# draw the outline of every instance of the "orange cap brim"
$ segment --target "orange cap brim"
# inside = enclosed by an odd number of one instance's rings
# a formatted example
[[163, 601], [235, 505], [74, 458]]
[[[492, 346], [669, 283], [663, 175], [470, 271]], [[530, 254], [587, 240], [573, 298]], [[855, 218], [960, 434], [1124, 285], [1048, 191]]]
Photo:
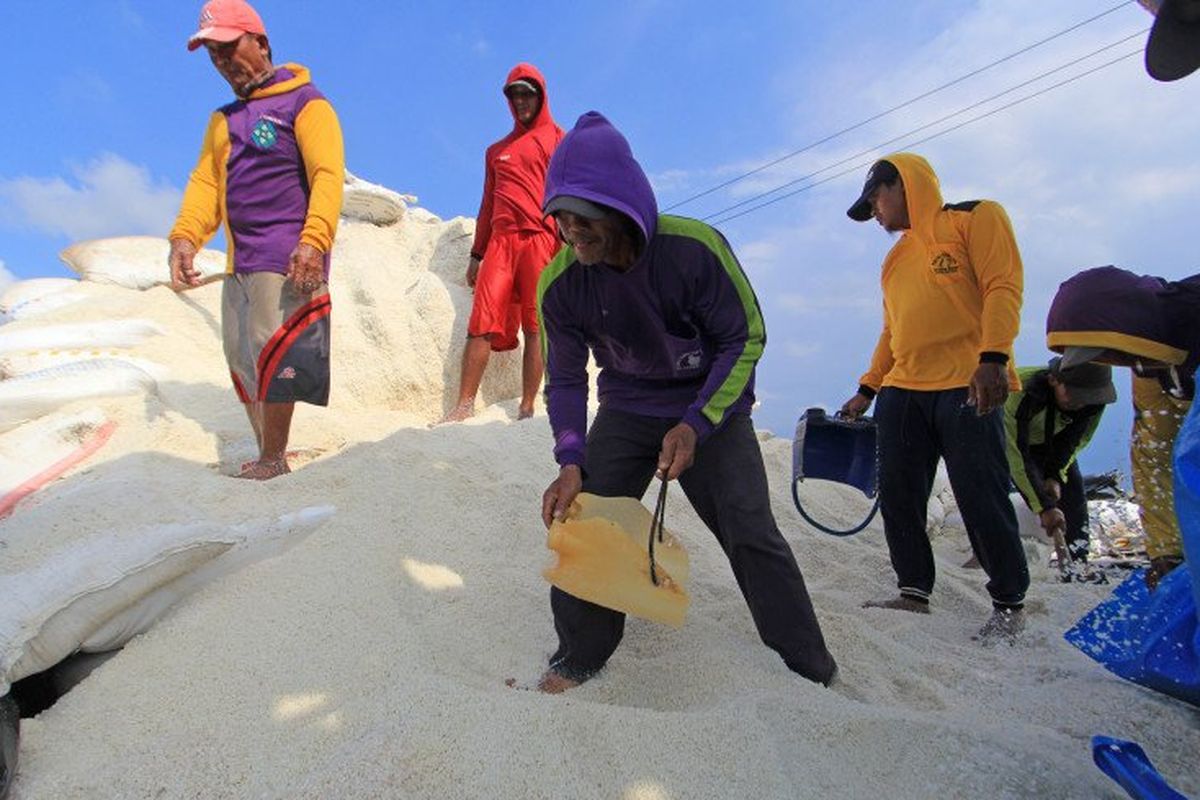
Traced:
[[225, 42], [235, 41], [247, 32], [238, 28], [213, 26], [201, 29], [188, 39], [187, 50], [193, 51], [203, 45], [206, 41]]

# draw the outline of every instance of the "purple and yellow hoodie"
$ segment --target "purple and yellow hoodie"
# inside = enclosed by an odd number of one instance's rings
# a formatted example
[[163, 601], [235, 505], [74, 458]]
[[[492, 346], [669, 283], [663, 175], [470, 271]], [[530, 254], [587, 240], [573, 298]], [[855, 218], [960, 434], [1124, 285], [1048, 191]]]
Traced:
[[897, 153], [884, 157], [896, 167], [903, 181], [910, 225], [886, 256], [881, 271], [884, 325], [867, 371], [860, 379], [860, 391], [871, 397], [884, 385], [925, 392], [967, 387], [980, 362], [1007, 363], [1010, 389], [1021, 388], [1012, 359], [1014, 341], [1018, 333], [1023, 291], [1023, 266], [1011, 225], [1000, 204], [986, 200], [944, 205], [937, 176], [925, 158], [911, 153]]
[[326, 278], [341, 205], [344, 180], [343, 138], [334, 108], [311, 83], [307, 68], [289, 63], [277, 68], [272, 79], [245, 98], [219, 108], [211, 115], [198, 162], [191, 173], [178, 216], [168, 238], [185, 238], [198, 248], [209, 241], [223, 221], [228, 242], [227, 271], [239, 273], [269, 271], [286, 274], [291, 251], [302, 241], [325, 253]]
[[731, 248], [719, 232], [699, 221], [658, 213], [653, 190], [624, 137], [599, 112], [584, 113], [558, 147], [549, 165], [545, 195], [546, 204], [560, 195], [579, 197], [614, 209], [631, 219], [642, 236], [644, 246], [635, 264], [624, 273], [606, 264], [582, 265], [570, 247], [564, 248], [542, 273], [538, 288], [539, 312], [546, 369], [547, 409], [555, 439], [555, 458], [560, 465], [584, 464], [588, 386], [587, 365], [589, 349], [600, 368], [598, 391], [601, 407], [659, 418], [679, 419], [694, 428], [701, 443], [732, 414], [751, 412], [755, 367], [767, 340], [757, 299]]
[[1069, 346], [1101, 347], [1168, 364], [1175, 369], [1156, 374], [1164, 391], [1180, 399], [1192, 400], [1194, 396], [1194, 377], [1200, 361], [1200, 273], [1175, 282], [1152, 276], [1138, 275], [1111, 265], [1082, 271], [1061, 284], [1051, 304], [1046, 323], [1046, 341], [1049, 349], [1060, 352]]

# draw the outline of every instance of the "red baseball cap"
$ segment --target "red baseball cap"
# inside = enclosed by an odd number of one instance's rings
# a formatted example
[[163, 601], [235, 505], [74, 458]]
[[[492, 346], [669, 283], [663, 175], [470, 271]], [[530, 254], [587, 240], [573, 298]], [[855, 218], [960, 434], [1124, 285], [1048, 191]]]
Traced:
[[187, 45], [189, 51], [195, 50], [207, 41], [224, 42], [234, 41], [246, 33], [266, 36], [266, 30], [259, 14], [244, 0], [209, 0], [201, 10], [197, 32], [189, 38]]

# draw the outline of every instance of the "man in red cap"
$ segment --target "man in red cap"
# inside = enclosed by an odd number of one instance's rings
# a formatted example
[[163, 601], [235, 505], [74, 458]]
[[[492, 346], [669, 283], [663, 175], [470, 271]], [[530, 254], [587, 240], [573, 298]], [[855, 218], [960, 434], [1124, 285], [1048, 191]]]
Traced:
[[308, 70], [296, 63], [273, 67], [270, 45], [261, 18], [245, 0], [210, 0], [202, 9], [197, 32], [188, 39], [188, 50], [205, 47], [217, 71], [227, 81], [237, 98], [211, 115], [199, 160], [190, 176], [178, 217], [170, 233], [169, 267], [177, 291], [199, 285], [200, 274], [193, 264], [195, 254], [223, 223], [229, 250], [222, 299], [222, 328], [225, 354], [239, 399], [243, 402], [258, 443], [259, 457], [244, 468], [239, 477], [263, 480], [287, 473], [286, 449], [295, 401], [326, 406], [329, 392], [330, 302], [327, 286], [331, 252], [342, 200], [344, 159], [341, 129], [332, 106], [310, 81]]
[[485, 157], [485, 183], [465, 281], [476, 290], [463, 357], [458, 400], [441, 422], [458, 422], [473, 416], [476, 396], [491, 353], [517, 348], [517, 329], [523, 328], [525, 335], [522, 369], [522, 395], [517, 418], [529, 418], [542, 379], [543, 365], [538, 337], [537, 284], [543, 267], [553, 259], [559, 244], [553, 224], [544, 220], [541, 209], [547, 164], [564, 133], [551, 117], [545, 80], [533, 65], [520, 63], [511, 70], [503, 88], [514, 122], [513, 131], [487, 149]]

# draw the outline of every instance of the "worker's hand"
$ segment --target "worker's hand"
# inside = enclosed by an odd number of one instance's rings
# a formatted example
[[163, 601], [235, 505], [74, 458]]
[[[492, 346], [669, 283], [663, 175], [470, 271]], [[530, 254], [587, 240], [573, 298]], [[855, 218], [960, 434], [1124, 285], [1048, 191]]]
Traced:
[[1060, 500], [1062, 495], [1061, 490], [1061, 485], [1056, 479], [1046, 479], [1043, 483], [1043, 490], [1056, 502]]
[[1056, 530], [1065, 534], [1066, 523], [1065, 516], [1061, 510], [1057, 508], [1050, 508], [1042, 511], [1039, 515], [1039, 521], [1041, 526], [1047, 535], [1053, 537]]
[[170, 240], [170, 250], [168, 258], [168, 263], [170, 272], [171, 286], [176, 292], [201, 285], [201, 276], [199, 270], [194, 267], [194, 258], [197, 251], [196, 247], [188, 240], [176, 238]]
[[1154, 591], [1162, 579], [1181, 564], [1183, 561], [1182, 557], [1176, 556], [1162, 556], [1151, 559], [1149, 568], [1145, 576], [1145, 582], [1149, 591]]
[[469, 261], [465, 276], [467, 285], [473, 289], [476, 284], [481, 262], [478, 258], [472, 256]]
[[855, 419], [863, 415], [872, 403], [872, 399], [860, 393], [856, 393], [841, 406], [840, 412], [843, 416], [851, 419]]
[[295, 285], [297, 290], [304, 293], [310, 293], [318, 289], [324, 280], [324, 254], [315, 247], [307, 243], [301, 242], [292, 252], [289, 258], [289, 266], [287, 276]]
[[975, 407], [977, 415], [983, 416], [1004, 404], [1009, 391], [1007, 369], [1004, 364], [992, 363], [980, 363], [973, 375], [968, 388], [967, 405]]
[[665, 476], [667, 480], [674, 480], [693, 464], [697, 440], [697, 433], [689, 424], [681, 422], [670, 429], [664, 437], [659, 455], [656, 475], [661, 479]]
[[565, 519], [567, 512], [582, 488], [582, 473], [580, 467], [576, 465], [567, 465], [560, 468], [559, 476], [549, 486], [542, 496], [542, 518], [545, 525], [548, 529], [553, 521]]

